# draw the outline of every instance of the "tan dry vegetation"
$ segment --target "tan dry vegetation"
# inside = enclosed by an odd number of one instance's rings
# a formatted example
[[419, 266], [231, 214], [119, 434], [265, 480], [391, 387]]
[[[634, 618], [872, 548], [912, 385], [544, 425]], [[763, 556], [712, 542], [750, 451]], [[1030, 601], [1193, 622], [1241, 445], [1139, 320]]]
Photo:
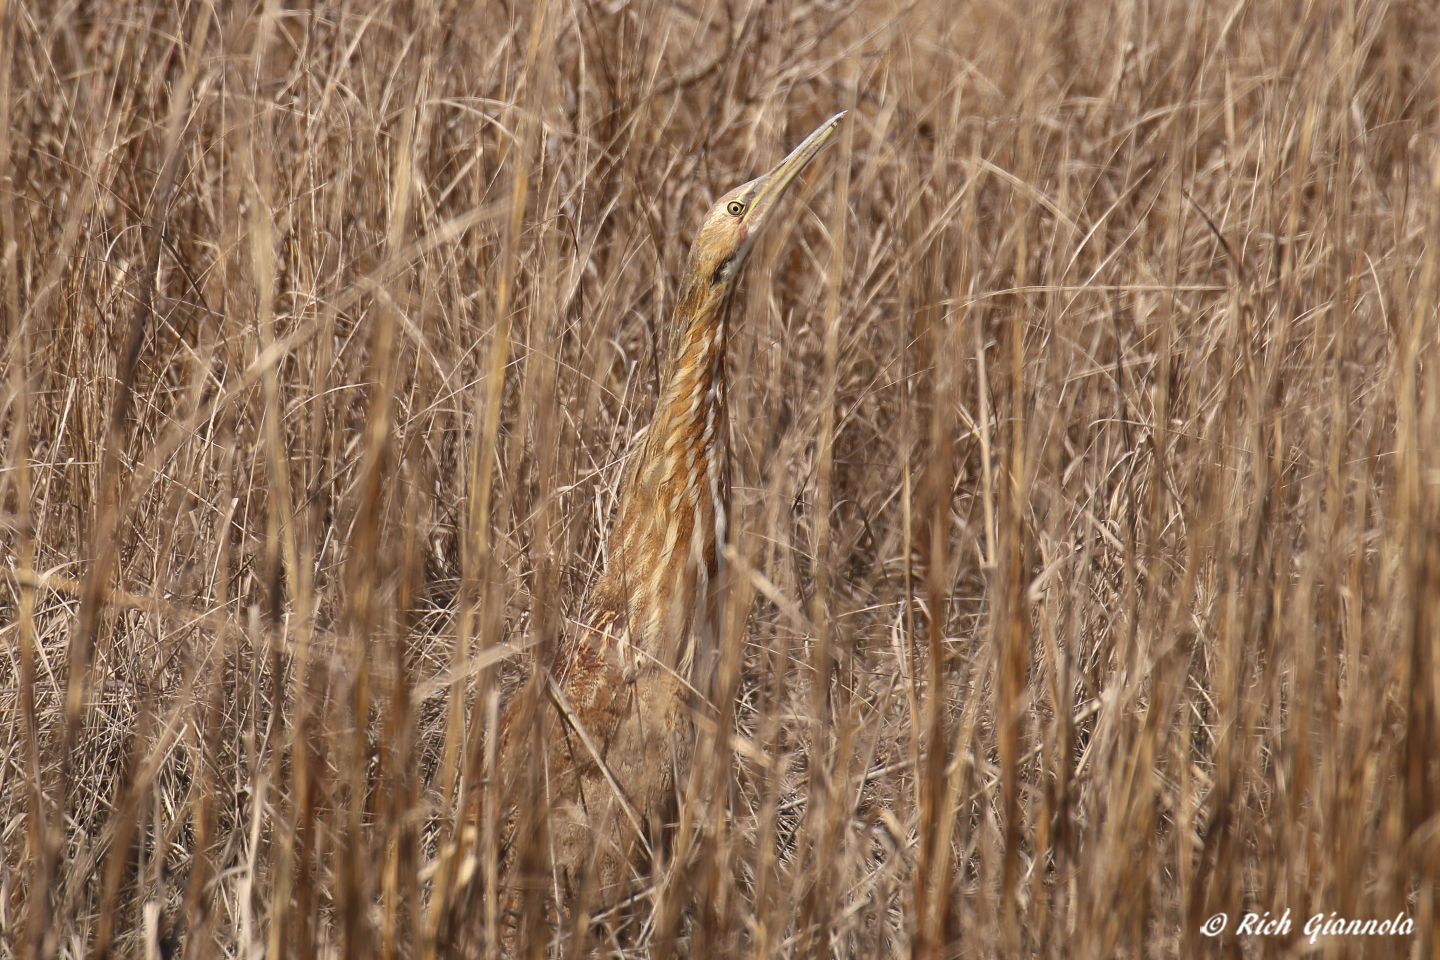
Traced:
[[[591, 927], [526, 900], [529, 955], [1190, 957], [1240, 949], [1198, 931], [1215, 911], [1415, 918], [1413, 937], [1331, 940], [1329, 956], [1434, 955], [1440, 732], [1440, 415], [1434, 383], [1440, 255], [1436, 12], [1418, 2], [1003, 2], [446, 0], [441, 3], [7, 0], [0, 53], [4, 346], [1, 361], [0, 955], [492, 956], [498, 926], [492, 734], [498, 706], [551, 649], [597, 569], [622, 457], [655, 397], [658, 352], [689, 235], [709, 200], [769, 165], [828, 114], [851, 109], [841, 141], [806, 174], [741, 285], [730, 365], [736, 461], [732, 606], [722, 712], [703, 718], [679, 828], [631, 902]], [[1251, 956], [1289, 956], [1307, 945], [1293, 935], [1241, 944]], [[543, 796], [520, 798], [543, 824]]]

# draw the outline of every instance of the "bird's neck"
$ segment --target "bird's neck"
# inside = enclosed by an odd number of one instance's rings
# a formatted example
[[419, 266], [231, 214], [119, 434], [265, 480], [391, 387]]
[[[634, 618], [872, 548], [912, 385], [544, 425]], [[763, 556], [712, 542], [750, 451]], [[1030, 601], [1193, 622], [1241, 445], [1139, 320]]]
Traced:
[[651, 424], [626, 473], [605, 576], [597, 588], [597, 599], [626, 610], [631, 640], [676, 668], [692, 664], [691, 630], [713, 628], [719, 610], [713, 592], [721, 560], [716, 546], [724, 541], [728, 519], [729, 477], [725, 358], [728, 339], [727, 296], [692, 296], [694, 286], [682, 286], [660, 395]]

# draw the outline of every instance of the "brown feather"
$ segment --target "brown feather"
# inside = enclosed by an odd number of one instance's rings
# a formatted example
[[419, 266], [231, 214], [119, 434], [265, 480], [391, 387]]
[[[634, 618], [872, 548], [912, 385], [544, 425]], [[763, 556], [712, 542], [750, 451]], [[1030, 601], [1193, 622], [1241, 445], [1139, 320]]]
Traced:
[[[726, 194], [710, 211], [690, 250], [673, 321], [661, 392], [652, 424], [628, 465], [611, 537], [607, 567], [588, 595], [580, 627], [565, 635], [551, 667], [553, 709], [539, 710], [554, 866], [567, 896], [574, 896], [591, 870], [602, 902], [613, 902], [638, 864], [637, 852], [660, 843], [688, 771], [693, 742], [692, 712], [704, 707], [718, 634], [723, 567], [719, 546], [727, 532], [730, 484], [725, 369], [730, 294], [753, 242], [785, 189], [839, 124], [839, 115], [820, 128], [769, 173]], [[528, 706], [517, 697], [501, 717], [501, 768], [514, 778], [523, 738], [516, 729]], [[513, 845], [518, 818], [512, 813], [506, 827], [507, 848]]]

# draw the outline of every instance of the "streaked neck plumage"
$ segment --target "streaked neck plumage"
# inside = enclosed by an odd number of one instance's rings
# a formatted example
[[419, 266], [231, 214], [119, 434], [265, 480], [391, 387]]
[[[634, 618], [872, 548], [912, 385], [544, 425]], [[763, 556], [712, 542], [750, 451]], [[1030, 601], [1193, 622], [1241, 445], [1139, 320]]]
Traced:
[[594, 591], [593, 602], [625, 617], [629, 642], [689, 678], [696, 667], [697, 643], [701, 658], [718, 631], [718, 586], [728, 519], [729, 489], [728, 414], [726, 400], [727, 319], [732, 282], [716, 283], [688, 268], [677, 305], [656, 413], [627, 471], [612, 537], [606, 573]]
[[844, 115], [838, 114], [816, 130], [770, 172], [725, 194], [711, 207], [690, 248], [672, 322], [661, 391], [652, 423], [626, 469], [606, 570], [591, 593], [585, 620], [590, 632], [612, 638], [626, 656], [651, 657], [703, 690], [719, 625], [723, 548], [729, 520], [729, 454], [725, 364], [732, 290], [751, 250], [787, 189], [833, 134]]

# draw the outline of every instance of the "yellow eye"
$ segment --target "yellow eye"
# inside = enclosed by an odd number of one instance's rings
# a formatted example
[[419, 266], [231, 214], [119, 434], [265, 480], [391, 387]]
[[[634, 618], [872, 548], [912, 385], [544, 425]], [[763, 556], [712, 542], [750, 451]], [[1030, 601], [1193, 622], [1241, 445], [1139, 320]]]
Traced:
[[744, 213], [746, 206], [744, 202], [737, 200], [732, 200], [727, 205], [726, 209], [729, 214], [737, 217]]

